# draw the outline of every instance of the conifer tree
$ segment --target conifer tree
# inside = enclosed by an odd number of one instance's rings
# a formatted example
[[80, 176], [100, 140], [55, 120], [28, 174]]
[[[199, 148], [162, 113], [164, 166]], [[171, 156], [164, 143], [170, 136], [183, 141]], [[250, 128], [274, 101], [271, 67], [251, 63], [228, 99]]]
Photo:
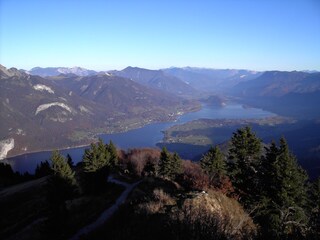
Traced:
[[275, 195], [277, 191], [277, 186], [275, 185], [278, 181], [277, 176], [278, 176], [280, 175], [280, 171], [278, 161], [279, 150], [275, 142], [273, 140], [269, 146], [270, 147], [265, 147], [265, 155], [262, 159], [259, 169], [259, 174], [258, 172], [259, 178], [260, 193], [262, 196], [266, 195], [275, 196]]
[[53, 174], [48, 181], [48, 199], [51, 203], [60, 205], [59, 204], [63, 203], [67, 199], [69, 199], [73, 197], [77, 189], [77, 183], [75, 178], [75, 174], [70, 167], [67, 162], [65, 158], [57, 151], [53, 151], [50, 161], [52, 162], [51, 167]]
[[165, 177], [170, 177], [171, 175], [172, 169], [171, 162], [171, 158], [170, 154], [166, 148], [167, 147], [163, 147], [160, 155], [159, 168], [159, 174]]
[[317, 177], [319, 178], [315, 180], [311, 186], [311, 194], [310, 198], [311, 206], [311, 214], [309, 224], [310, 228], [311, 226], [310, 239], [320, 239], [320, 177]]
[[297, 163], [296, 159], [290, 151], [285, 139], [281, 137], [279, 148], [273, 141], [268, 149], [266, 147], [266, 155], [261, 164], [261, 174], [260, 183], [263, 189], [261, 193], [260, 209], [257, 214], [257, 218], [263, 227], [264, 235], [273, 238], [290, 238], [291, 235], [302, 236], [306, 233], [306, 225], [307, 219], [304, 210], [306, 203], [306, 189], [307, 174]]
[[159, 174], [163, 176], [164, 177], [173, 178], [177, 176], [177, 174], [181, 173], [182, 165], [182, 161], [178, 154], [176, 153], [175, 152], [172, 156], [164, 146], [163, 148], [160, 155], [159, 168]]
[[224, 158], [224, 156], [220, 150], [221, 149], [217, 146], [213, 147], [214, 146], [211, 146], [208, 152], [202, 156], [201, 160], [200, 161], [201, 168], [208, 174], [210, 175], [217, 174], [221, 176], [226, 174], [226, 164]]
[[14, 173], [10, 164], [6, 163], [0, 161], [0, 188], [11, 185], [16, 183], [23, 179], [23, 176], [19, 173], [18, 172]]
[[110, 165], [110, 158], [111, 158], [110, 154], [101, 139], [100, 138], [97, 144], [92, 143], [89, 149], [86, 149], [83, 157], [84, 169], [85, 172], [94, 172], [102, 168], [111, 166]]
[[279, 156], [278, 162], [279, 164], [280, 174], [281, 178], [277, 186], [281, 188], [281, 192], [278, 197], [279, 199], [279, 203], [288, 206], [297, 205], [303, 207], [306, 203], [306, 182], [308, 177], [305, 171], [299, 166], [295, 157], [290, 151], [286, 141], [283, 137], [280, 139]]
[[111, 156], [107, 148], [100, 138], [97, 144], [92, 143], [89, 149], [86, 149], [83, 158], [83, 163], [82, 186], [83, 190], [88, 193], [97, 193], [103, 190], [103, 189], [106, 184], [109, 171], [111, 165], [110, 160]]
[[254, 133], [248, 125], [246, 127], [239, 129], [233, 134], [229, 151], [229, 169], [230, 177], [237, 193], [238, 193], [240, 197], [240, 201], [244, 204], [246, 208], [251, 208], [258, 197], [259, 192], [258, 185], [258, 168], [260, 163], [261, 155], [261, 141]]
[[74, 163], [72, 158], [69, 153], [68, 155], [67, 153], [67, 162], [72, 169], [74, 167]]
[[109, 144], [106, 145], [107, 151], [109, 152], [110, 156], [110, 164], [112, 168], [115, 168], [118, 164], [118, 156], [117, 149], [111, 140], [110, 140]]
[[50, 165], [48, 161], [47, 160], [43, 162], [41, 160], [40, 164], [37, 164], [35, 171], [35, 177], [39, 178], [42, 177], [52, 174], [52, 170]]
[[171, 176], [172, 178], [176, 176], [176, 175], [181, 173], [182, 169], [182, 161], [179, 155], [175, 152], [171, 157], [171, 166], [172, 164]]
[[63, 156], [57, 151], [53, 151], [51, 158], [52, 164], [53, 175], [62, 178], [60, 179], [64, 179], [72, 185], [75, 185], [76, 183], [75, 177], [75, 173], [73, 172]]

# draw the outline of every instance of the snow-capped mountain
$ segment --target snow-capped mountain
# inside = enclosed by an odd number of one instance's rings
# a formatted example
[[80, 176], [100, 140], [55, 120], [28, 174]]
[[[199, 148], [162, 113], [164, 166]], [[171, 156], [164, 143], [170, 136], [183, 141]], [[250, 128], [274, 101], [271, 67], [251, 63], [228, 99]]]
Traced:
[[74, 74], [80, 76], [88, 76], [96, 74], [97, 72], [93, 70], [89, 70], [84, 68], [78, 67], [66, 68], [68, 67], [48, 67], [46, 68], [36, 67], [26, 72], [32, 75], [38, 75], [43, 77], [50, 76], [57, 76], [61, 74]]

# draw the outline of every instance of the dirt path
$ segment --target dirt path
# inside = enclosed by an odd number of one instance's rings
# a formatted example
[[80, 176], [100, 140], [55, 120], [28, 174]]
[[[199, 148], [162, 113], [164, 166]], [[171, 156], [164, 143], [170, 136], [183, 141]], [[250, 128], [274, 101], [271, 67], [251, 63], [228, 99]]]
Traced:
[[116, 211], [121, 204], [125, 201], [129, 194], [133, 189], [135, 187], [141, 182], [141, 180], [135, 183], [131, 184], [126, 183], [112, 178], [113, 177], [109, 177], [107, 182], [110, 182], [124, 186], [126, 188], [119, 197], [116, 201], [114, 205], [104, 211], [96, 221], [84, 227], [77, 232], [74, 236], [69, 239], [71, 240], [75, 240], [79, 239], [82, 235], [87, 234], [94, 230], [100, 226], [108, 220]]

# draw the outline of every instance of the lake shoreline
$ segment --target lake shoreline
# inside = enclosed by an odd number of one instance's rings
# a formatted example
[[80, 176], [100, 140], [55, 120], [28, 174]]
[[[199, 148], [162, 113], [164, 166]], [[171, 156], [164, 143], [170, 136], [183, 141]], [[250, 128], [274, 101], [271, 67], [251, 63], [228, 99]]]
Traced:
[[13, 158], [20, 157], [24, 155], [33, 154], [42, 153], [51, 152], [55, 150], [62, 151], [64, 151], [70, 149], [75, 149], [79, 148], [88, 147], [91, 145], [89, 144], [81, 144], [83, 145], [78, 145], [66, 147], [57, 148], [49, 149], [37, 150], [31, 151], [27, 151], [23, 153], [19, 154], [16, 154], [12, 156], [8, 157], [7, 157], [4, 159], [0, 160], [0, 162], [2, 161], [9, 160]]
[[[262, 118], [276, 116], [276, 114], [256, 108], [244, 108], [242, 104], [230, 102], [225, 106], [221, 107], [208, 105], [203, 103], [199, 111], [192, 112], [188, 112], [169, 121], [163, 122], [152, 122], [134, 129], [129, 129], [123, 132], [109, 134], [99, 133], [94, 134], [96, 138], [90, 142], [73, 146], [68, 146], [55, 149], [59, 150], [64, 155], [70, 154], [70, 155], [75, 163], [81, 161], [84, 153], [84, 149], [89, 146], [91, 142], [95, 142], [99, 137], [107, 144], [110, 140], [120, 149], [140, 148], [147, 147], [159, 148], [158, 143], [164, 141], [164, 131], [169, 128], [175, 125], [180, 125], [195, 120], [203, 118], [216, 119], [234, 119], [239, 119], [239, 121], [244, 121], [249, 118], [255, 118], [260, 119]], [[11, 165], [14, 171], [25, 172], [25, 171], [34, 172], [35, 167], [42, 161], [48, 160], [50, 157], [52, 149], [45, 149], [41, 151], [32, 151], [8, 157], [5, 161]]]
[[176, 122], [178, 121], [178, 119], [185, 115], [196, 112], [201, 111], [204, 106], [203, 102], [200, 106], [201, 107], [198, 106], [187, 111], [180, 113], [182, 112], [177, 112], [175, 113], [167, 119], [163, 121], [152, 121], [145, 123], [134, 124], [137, 126], [135, 127], [130, 127], [130, 126], [124, 129], [119, 129], [119, 131], [104, 132], [100, 132], [94, 133], [93, 137], [95, 137], [89, 141], [87, 142], [89, 143], [71, 145], [63, 147], [44, 149], [35, 150], [27, 151], [29, 150], [16, 154], [10, 155], [0, 160], [0, 162], [3, 161], [29, 154], [34, 154], [55, 151], [53, 150], [64, 151], [70, 149], [74, 149], [86, 147], [89, 147], [91, 143], [93, 143], [97, 142], [100, 137], [101, 136], [106, 135], [119, 134], [126, 133], [130, 131], [140, 129], [153, 124], [158, 124]]

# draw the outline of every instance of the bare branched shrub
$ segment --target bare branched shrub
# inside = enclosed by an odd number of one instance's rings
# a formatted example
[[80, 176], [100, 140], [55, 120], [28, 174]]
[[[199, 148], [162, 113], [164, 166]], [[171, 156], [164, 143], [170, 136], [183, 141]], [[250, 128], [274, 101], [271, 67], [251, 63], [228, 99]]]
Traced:
[[160, 151], [157, 149], [146, 148], [144, 149], [131, 149], [126, 152], [122, 151], [119, 155], [120, 157], [119, 164], [121, 167], [122, 171], [124, 171], [132, 174], [137, 176], [152, 175], [156, 175], [155, 168], [153, 171], [152, 166], [157, 166], [159, 159], [160, 155]]
[[220, 192], [226, 195], [235, 199], [238, 199], [238, 197], [235, 192], [234, 188], [231, 181], [229, 177], [216, 174], [216, 175], [210, 177], [210, 187], [216, 191]]
[[190, 161], [183, 161], [183, 171], [181, 175], [180, 175], [178, 179], [179, 183], [183, 186], [188, 190], [205, 190], [209, 189], [209, 185], [210, 181], [209, 177], [203, 171], [199, 165]]

